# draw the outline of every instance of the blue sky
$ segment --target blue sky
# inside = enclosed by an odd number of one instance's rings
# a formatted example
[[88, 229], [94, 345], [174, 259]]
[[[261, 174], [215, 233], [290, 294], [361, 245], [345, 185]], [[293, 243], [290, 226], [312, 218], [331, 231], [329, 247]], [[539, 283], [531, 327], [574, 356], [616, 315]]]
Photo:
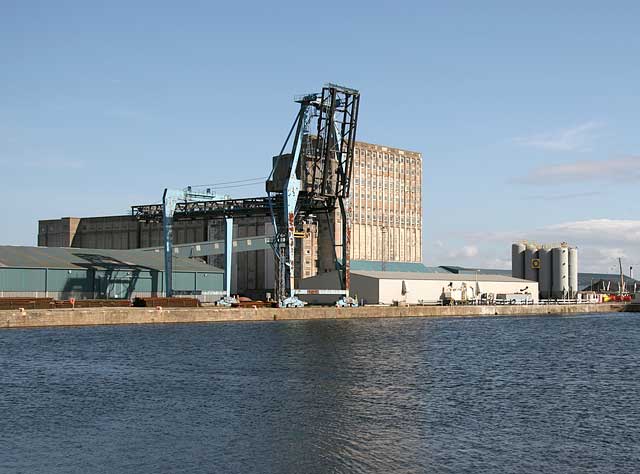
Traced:
[[[425, 263], [509, 267], [511, 240], [568, 241], [580, 246], [582, 269], [608, 271], [618, 256], [640, 268], [640, 222], [637, 187], [640, 177], [640, 67], [639, 2], [326, 2], [321, 9], [316, 2], [85, 2], [77, 1], [43, 2], [2, 0], [0, 6], [0, 197], [2, 204], [0, 244], [30, 245], [36, 243], [37, 219], [126, 213], [132, 204], [158, 201], [164, 188], [266, 176], [271, 156], [279, 150], [295, 113], [294, 95], [318, 90], [325, 81], [336, 82], [362, 90], [358, 139], [420, 151], [424, 156], [424, 253]], [[237, 197], [263, 194], [261, 185], [224, 190]]]

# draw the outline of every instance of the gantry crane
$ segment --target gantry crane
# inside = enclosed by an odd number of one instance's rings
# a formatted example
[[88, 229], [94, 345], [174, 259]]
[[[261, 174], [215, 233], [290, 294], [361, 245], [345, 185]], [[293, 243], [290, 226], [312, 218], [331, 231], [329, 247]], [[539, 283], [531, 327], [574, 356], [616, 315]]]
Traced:
[[[354, 305], [355, 301], [349, 297], [350, 275], [350, 188], [360, 95], [357, 90], [327, 83], [320, 93], [309, 94], [295, 99], [300, 108], [290, 132], [279, 155], [274, 158], [274, 166], [265, 186], [269, 195], [282, 196], [283, 208], [272, 208], [272, 221], [275, 229], [274, 250], [277, 261], [276, 295], [282, 306], [298, 306], [303, 305], [295, 295], [312, 292], [345, 295], [340, 304]], [[334, 290], [295, 290], [295, 237], [304, 221], [310, 215], [329, 214], [335, 212], [336, 208], [340, 209], [343, 241], [341, 258], [336, 260], [336, 267], [340, 274], [341, 288]], [[284, 153], [290, 143], [291, 147], [289, 153]]]
[[[225, 278], [227, 296], [229, 295], [231, 260], [232, 218], [248, 216], [271, 216], [275, 234], [271, 242], [276, 261], [276, 299], [281, 307], [298, 307], [304, 305], [296, 296], [303, 294], [329, 294], [342, 296], [337, 304], [341, 306], [354, 306], [358, 303], [349, 296], [350, 278], [350, 234], [351, 226], [350, 189], [360, 96], [357, 90], [333, 84], [326, 84], [321, 91], [296, 98], [300, 108], [279, 155], [273, 158], [273, 168], [266, 183], [267, 197], [240, 199], [195, 199], [191, 192], [178, 196], [165, 193], [162, 204], [132, 206], [132, 214], [142, 221], [163, 221], [164, 233], [165, 270], [166, 294], [171, 295], [172, 222], [179, 219], [226, 219], [226, 239]], [[340, 277], [340, 288], [332, 289], [304, 290], [295, 288], [295, 240], [304, 222], [321, 215], [328, 216], [338, 209], [341, 217], [342, 241], [340, 258], [332, 251]], [[333, 235], [324, 237], [334, 240]]]

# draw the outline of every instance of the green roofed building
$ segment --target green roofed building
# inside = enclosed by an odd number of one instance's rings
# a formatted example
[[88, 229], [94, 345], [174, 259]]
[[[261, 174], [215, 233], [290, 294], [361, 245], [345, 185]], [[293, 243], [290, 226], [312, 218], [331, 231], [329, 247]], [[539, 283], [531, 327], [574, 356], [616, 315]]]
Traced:
[[359, 260], [351, 260], [351, 271], [373, 271], [404, 272], [431, 273], [451, 273], [447, 270], [440, 267], [428, 267], [421, 263], [415, 262], [383, 261]]
[[[79, 299], [130, 299], [136, 297], [163, 296], [163, 254], [159, 252], [146, 252], [138, 250], [114, 250], [50, 247], [0, 246], [0, 297], [52, 297], [56, 299], [67, 299], [71, 297]], [[195, 295], [203, 301], [217, 300], [223, 289], [223, 270], [195, 259], [173, 258], [173, 287], [176, 294]]]

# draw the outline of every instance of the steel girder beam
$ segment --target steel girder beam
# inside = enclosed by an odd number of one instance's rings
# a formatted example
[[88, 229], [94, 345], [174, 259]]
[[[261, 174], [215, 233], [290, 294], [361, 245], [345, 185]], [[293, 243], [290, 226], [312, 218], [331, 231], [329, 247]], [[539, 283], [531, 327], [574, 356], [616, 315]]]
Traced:
[[[274, 210], [283, 208], [282, 196], [278, 195], [270, 197], [223, 200], [217, 201], [178, 202], [175, 206], [173, 221], [184, 220], [221, 219], [228, 217], [240, 218], [245, 217], [267, 217], [271, 216], [270, 203]], [[161, 222], [163, 214], [163, 204], [149, 204], [131, 206], [132, 214], [138, 221]], [[304, 216], [329, 212], [336, 206], [327, 206], [327, 201], [315, 200], [306, 203], [304, 207], [299, 210], [299, 215]]]
[[[236, 199], [224, 200], [192, 201], [188, 202], [180, 201], [176, 203], [173, 216], [175, 220], [202, 219], [223, 219], [227, 217], [239, 217], [266, 216], [270, 216], [270, 201], [273, 200], [271, 204], [277, 207], [282, 205], [282, 199], [278, 197], [273, 198], [263, 197], [257, 198]], [[131, 207], [133, 216], [142, 221], [160, 221], [162, 218], [162, 204], [150, 204], [146, 205], [136, 205]]]

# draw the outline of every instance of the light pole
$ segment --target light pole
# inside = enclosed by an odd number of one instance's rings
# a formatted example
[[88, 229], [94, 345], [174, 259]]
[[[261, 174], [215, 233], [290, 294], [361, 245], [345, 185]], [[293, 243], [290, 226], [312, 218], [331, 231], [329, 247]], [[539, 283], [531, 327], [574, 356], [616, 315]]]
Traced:
[[475, 271], [475, 286], [474, 291], [476, 304], [480, 303], [479, 302], [479, 298], [480, 288], [479, 290], [478, 276], [480, 271], [481, 270], [477, 269]]

